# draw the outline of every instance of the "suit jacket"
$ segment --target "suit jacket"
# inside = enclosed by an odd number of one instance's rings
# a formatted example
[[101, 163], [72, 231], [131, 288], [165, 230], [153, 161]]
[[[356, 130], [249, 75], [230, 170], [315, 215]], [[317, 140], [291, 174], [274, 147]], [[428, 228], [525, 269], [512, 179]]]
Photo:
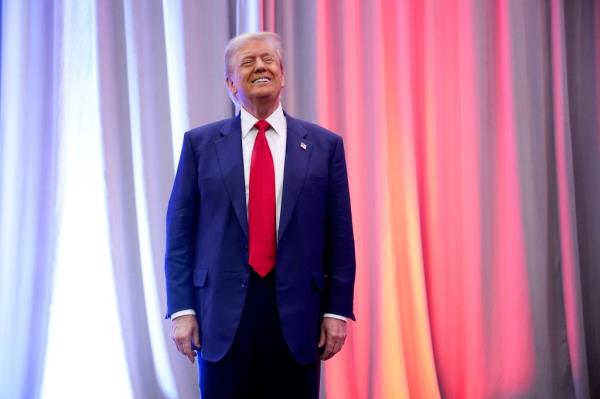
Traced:
[[[195, 309], [200, 328], [203, 359], [216, 362], [226, 354], [234, 338], [244, 306], [250, 270], [248, 264], [248, 227], [241, 136], [241, 120], [239, 116], [196, 128], [186, 133], [175, 180], [167, 211], [167, 235], [165, 264], [168, 316], [182, 309]], [[355, 255], [347, 173], [342, 139], [324, 128], [286, 115], [287, 125], [286, 154], [275, 273], [277, 303], [283, 333], [292, 355], [300, 364], [315, 361], [318, 357], [317, 345], [323, 313], [333, 313], [353, 319], [353, 292], [355, 273]]]

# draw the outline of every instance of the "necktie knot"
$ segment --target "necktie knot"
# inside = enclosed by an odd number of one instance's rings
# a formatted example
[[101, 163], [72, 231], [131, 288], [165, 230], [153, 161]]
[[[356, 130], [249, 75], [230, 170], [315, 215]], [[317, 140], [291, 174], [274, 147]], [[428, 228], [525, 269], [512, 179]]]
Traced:
[[256, 122], [254, 126], [257, 128], [259, 133], [261, 132], [265, 132], [271, 127], [269, 123], [265, 120], [260, 120]]

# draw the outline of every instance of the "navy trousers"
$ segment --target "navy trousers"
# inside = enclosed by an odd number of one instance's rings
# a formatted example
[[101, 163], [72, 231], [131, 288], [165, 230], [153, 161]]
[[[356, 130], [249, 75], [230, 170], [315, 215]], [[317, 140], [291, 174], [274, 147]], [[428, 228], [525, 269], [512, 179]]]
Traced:
[[253, 270], [250, 276], [246, 301], [236, 336], [228, 353], [219, 362], [199, 361], [201, 399], [243, 399], [250, 398], [273, 399], [318, 399], [320, 380], [320, 360], [307, 364], [300, 364], [295, 361], [288, 348], [282, 332], [276, 303], [275, 288], [275, 270], [262, 279]]

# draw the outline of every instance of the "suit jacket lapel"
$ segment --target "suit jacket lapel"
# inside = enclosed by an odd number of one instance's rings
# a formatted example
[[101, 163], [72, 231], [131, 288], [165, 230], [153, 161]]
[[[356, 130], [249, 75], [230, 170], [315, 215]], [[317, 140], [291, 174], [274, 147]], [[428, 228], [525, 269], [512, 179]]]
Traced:
[[244, 233], [248, 236], [248, 226], [247, 217], [243, 157], [241, 137], [241, 118], [239, 114], [224, 125], [220, 132], [222, 137], [215, 142], [215, 148], [219, 165], [223, 179], [234, 209]]
[[309, 160], [312, 150], [310, 142], [306, 139], [307, 133], [304, 127], [297, 121], [286, 114], [287, 128], [286, 154], [285, 159], [282, 201], [278, 234], [280, 240], [290, 220], [298, 197], [304, 184]]

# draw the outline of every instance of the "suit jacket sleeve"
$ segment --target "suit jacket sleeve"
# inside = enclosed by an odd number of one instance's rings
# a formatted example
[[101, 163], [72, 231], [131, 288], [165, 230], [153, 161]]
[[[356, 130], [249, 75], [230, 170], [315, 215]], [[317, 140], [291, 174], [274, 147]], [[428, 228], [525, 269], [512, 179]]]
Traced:
[[326, 239], [326, 257], [325, 261], [328, 285], [326, 292], [324, 312], [341, 315], [355, 320], [353, 309], [353, 300], [355, 273], [355, 253], [348, 180], [343, 143], [342, 139], [338, 138], [331, 161], [329, 172], [329, 184], [327, 196]]
[[166, 227], [165, 273], [167, 293], [167, 319], [173, 313], [181, 310], [194, 308], [194, 295], [192, 279], [194, 256], [195, 240], [198, 220], [199, 204], [199, 196], [197, 182], [197, 173], [196, 160], [190, 136], [187, 132], [184, 137], [182, 150], [173, 187], [168, 206], [166, 220]]

